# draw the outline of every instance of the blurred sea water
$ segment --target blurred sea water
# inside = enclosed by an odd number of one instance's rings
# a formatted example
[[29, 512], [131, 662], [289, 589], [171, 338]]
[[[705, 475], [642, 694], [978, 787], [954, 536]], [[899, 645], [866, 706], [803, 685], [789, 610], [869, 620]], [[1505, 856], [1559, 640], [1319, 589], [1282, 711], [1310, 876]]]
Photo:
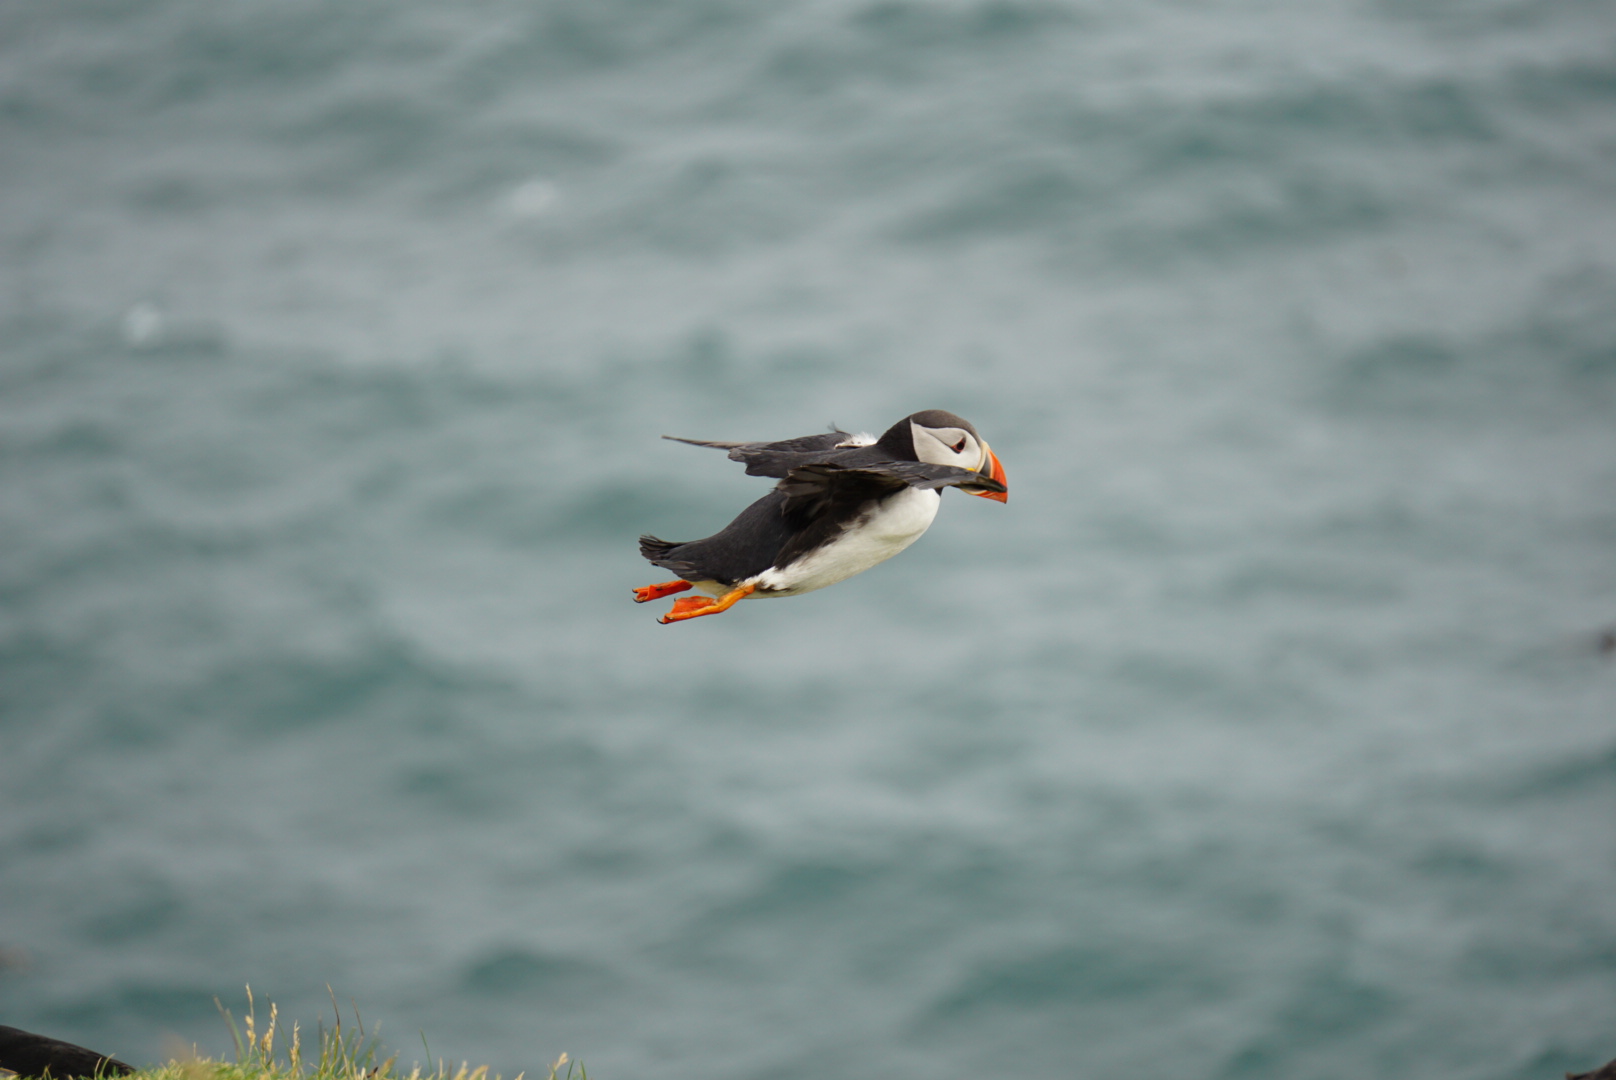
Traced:
[[[0, 6], [0, 982], [0, 1020], [150, 1063], [173, 1035], [225, 1053], [214, 997], [240, 1012], [245, 983], [309, 1028], [334, 988], [396, 1051], [533, 1073], [565, 1050], [603, 1078], [791, 1080], [845, 1071], [882, 1077], [1546, 1078], [1616, 1057], [1616, 665], [1597, 642], [1616, 619], [1616, 12], [1592, 0], [1119, 2], [1110, 0], [552, 0], [541, 2], [63, 0]], [[719, 455], [657, 438], [775, 439], [839, 426], [870, 431], [934, 406], [971, 418], [1006, 463], [1008, 505], [948, 496], [934, 528], [904, 556], [830, 590], [665, 628], [627, 590], [662, 576], [637, 558], [636, 535], [706, 536], [765, 488]]]

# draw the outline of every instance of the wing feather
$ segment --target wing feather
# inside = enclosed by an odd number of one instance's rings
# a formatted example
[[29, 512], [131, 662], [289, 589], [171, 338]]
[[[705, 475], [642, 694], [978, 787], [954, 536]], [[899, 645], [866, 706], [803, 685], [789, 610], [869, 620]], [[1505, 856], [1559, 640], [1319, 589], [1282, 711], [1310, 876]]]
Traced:
[[784, 478], [793, 467], [823, 461], [829, 455], [852, 448], [854, 436], [847, 432], [836, 430], [826, 433], [773, 442], [731, 442], [698, 440], [667, 436], [662, 438], [694, 445], [728, 450], [729, 459], [746, 464], [747, 475]]
[[835, 505], [853, 505], [891, 494], [904, 488], [935, 489], [951, 486], [980, 490], [1001, 491], [1005, 486], [983, 474], [950, 466], [916, 462], [885, 461], [851, 467], [833, 462], [818, 462], [799, 465], [790, 469], [775, 489], [786, 497], [782, 510], [787, 514], [802, 512], [810, 519], [820, 517]]

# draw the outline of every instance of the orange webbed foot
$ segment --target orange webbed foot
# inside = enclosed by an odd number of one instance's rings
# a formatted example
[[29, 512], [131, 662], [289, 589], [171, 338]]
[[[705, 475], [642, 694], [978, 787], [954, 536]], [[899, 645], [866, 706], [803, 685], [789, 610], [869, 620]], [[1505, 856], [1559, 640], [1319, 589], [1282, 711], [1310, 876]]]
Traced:
[[693, 588], [691, 583], [681, 579], [674, 580], [633, 589], [635, 603], [644, 603]]
[[737, 602], [752, 593], [756, 589], [756, 584], [747, 584], [730, 592], [715, 600], [704, 597], [692, 597], [682, 598], [676, 601], [671, 611], [657, 620], [664, 625], [692, 618], [719, 613], [727, 610]]

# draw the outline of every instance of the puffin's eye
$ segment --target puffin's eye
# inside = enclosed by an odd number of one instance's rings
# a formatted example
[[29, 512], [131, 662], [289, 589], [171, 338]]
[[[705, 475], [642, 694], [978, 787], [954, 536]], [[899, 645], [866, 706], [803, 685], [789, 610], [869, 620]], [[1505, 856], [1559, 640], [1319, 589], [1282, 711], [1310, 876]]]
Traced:
[[955, 453], [959, 453], [963, 451], [966, 445], [967, 441], [966, 437], [962, 436], [958, 443], [954, 444], [951, 449]]

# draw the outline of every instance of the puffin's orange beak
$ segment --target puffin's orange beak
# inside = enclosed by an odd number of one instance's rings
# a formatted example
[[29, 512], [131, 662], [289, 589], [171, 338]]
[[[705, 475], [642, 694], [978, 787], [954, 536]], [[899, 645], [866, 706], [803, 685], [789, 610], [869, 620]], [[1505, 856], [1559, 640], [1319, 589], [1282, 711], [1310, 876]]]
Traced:
[[[986, 463], [977, 471], [987, 473], [1001, 485], [1006, 485], [1006, 479], [1004, 470], [998, 458], [984, 442], [983, 447], [986, 457]], [[969, 494], [998, 501], [1002, 503], [1007, 502], [1008, 496], [1007, 491], [997, 491], [982, 490], [969, 492]]]

